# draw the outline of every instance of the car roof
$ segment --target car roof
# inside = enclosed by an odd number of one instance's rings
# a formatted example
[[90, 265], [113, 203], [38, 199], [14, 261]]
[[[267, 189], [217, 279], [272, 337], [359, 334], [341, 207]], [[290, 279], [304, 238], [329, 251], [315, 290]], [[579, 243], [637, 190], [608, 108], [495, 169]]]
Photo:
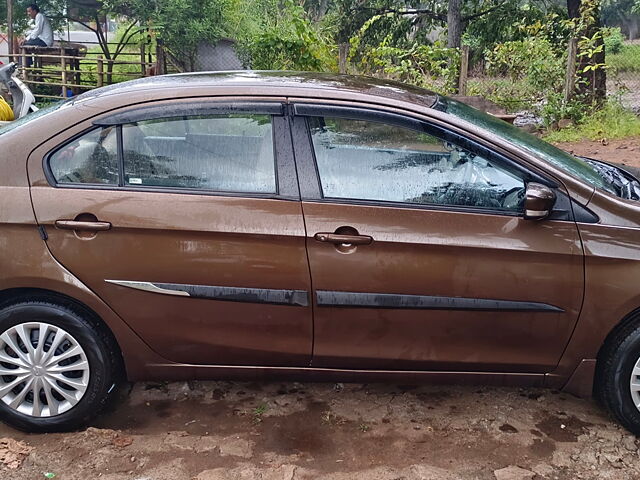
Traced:
[[115, 94], [132, 93], [150, 89], [177, 89], [184, 87], [214, 88], [219, 87], [245, 87], [253, 94], [261, 94], [260, 89], [283, 88], [282, 94], [287, 95], [286, 89], [307, 90], [313, 97], [324, 96], [331, 97], [333, 92], [343, 95], [349, 92], [387, 99], [409, 102], [424, 107], [431, 107], [436, 103], [438, 95], [429, 90], [389, 80], [383, 80], [370, 77], [311, 72], [273, 71], [247, 71], [204, 72], [173, 74], [142, 78], [93, 90], [76, 97], [74, 101], [83, 101]]

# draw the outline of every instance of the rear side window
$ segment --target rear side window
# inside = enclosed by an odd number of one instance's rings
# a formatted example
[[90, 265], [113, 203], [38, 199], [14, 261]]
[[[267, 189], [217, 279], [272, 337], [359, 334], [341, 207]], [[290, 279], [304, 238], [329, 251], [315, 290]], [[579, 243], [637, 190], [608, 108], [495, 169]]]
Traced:
[[512, 212], [522, 212], [525, 192], [525, 183], [522, 177], [497, 163], [450, 141], [425, 132], [378, 122], [342, 118], [312, 117], [309, 122], [323, 196], [327, 198], [415, 204], [476, 207]]
[[159, 119], [123, 125], [122, 130], [125, 184], [130, 185], [200, 189], [219, 191], [259, 193], [276, 193], [276, 180], [271, 119], [270, 115], [253, 115], [231, 114]]
[[52, 175], [58, 184], [84, 184], [206, 190], [210, 191], [277, 194], [275, 159], [271, 115], [241, 114], [229, 114], [175, 117], [148, 120], [94, 129], [60, 148], [49, 157], [49, 165]]
[[58, 183], [67, 184], [72, 184], [76, 183], [89, 184], [117, 185], [119, 177], [117, 140], [117, 128], [112, 126], [91, 131], [61, 148], [50, 157], [49, 164], [53, 175]]

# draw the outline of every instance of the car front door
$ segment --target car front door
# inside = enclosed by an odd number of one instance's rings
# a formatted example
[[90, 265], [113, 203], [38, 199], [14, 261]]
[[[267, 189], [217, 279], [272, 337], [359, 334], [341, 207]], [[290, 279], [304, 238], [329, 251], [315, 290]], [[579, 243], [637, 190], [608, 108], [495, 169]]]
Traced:
[[[298, 104], [293, 124], [314, 296], [314, 345], [313, 366], [364, 369], [397, 369], [510, 372], [548, 372], [557, 364], [578, 317], [583, 291], [583, 263], [581, 245], [576, 226], [567, 213], [569, 199], [558, 184], [483, 146], [437, 126], [395, 114], [361, 109]], [[546, 183], [556, 188], [559, 209], [552, 219], [536, 222], [523, 219], [525, 187], [531, 181]]]
[[310, 363], [312, 332], [309, 271], [305, 248], [304, 228], [288, 126], [281, 102], [250, 104], [235, 101], [231, 104], [203, 101], [164, 102], [142, 108], [131, 108], [79, 125], [35, 150], [29, 160], [32, 196], [37, 220], [46, 233], [48, 247], [56, 259], [115, 310], [154, 350], [171, 361], [194, 364], [304, 366]]

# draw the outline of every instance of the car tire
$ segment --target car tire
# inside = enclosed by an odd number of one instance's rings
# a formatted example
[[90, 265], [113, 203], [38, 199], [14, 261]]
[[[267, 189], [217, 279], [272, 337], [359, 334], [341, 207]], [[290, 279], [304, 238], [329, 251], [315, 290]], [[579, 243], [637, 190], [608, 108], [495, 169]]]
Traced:
[[0, 374], [0, 403], [0, 420], [17, 429], [29, 432], [54, 432], [74, 430], [84, 426], [101, 411], [114, 394], [118, 383], [120, 367], [120, 352], [110, 334], [97, 323], [91, 313], [71, 302], [54, 303], [47, 300], [20, 301], [0, 306]]
[[[640, 407], [635, 406], [640, 404], [640, 323], [637, 318], [621, 328], [608, 339], [599, 357], [594, 388], [596, 396], [599, 400], [619, 422], [635, 435], [640, 436]], [[632, 383], [637, 384], [637, 388], [633, 388]]]

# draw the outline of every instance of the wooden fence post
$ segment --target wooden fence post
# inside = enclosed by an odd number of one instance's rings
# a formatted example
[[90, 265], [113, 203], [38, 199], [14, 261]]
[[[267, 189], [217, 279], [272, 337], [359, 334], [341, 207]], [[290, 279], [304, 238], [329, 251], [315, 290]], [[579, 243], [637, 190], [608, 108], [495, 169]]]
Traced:
[[67, 67], [67, 60], [65, 55], [65, 51], [63, 47], [61, 47], [61, 63], [60, 61], [61, 67], [61, 78], [63, 98], [67, 98], [67, 82], [68, 84], [66, 65]]
[[571, 38], [569, 41], [567, 65], [564, 92], [564, 99], [567, 103], [572, 97], [575, 90], [576, 74], [577, 52], [577, 39]]
[[6, 17], [8, 29], [8, 46], [9, 62], [16, 61], [12, 56], [15, 52], [14, 51], [14, 39], [13, 16], [13, 0], [7, 0], [7, 10]]
[[146, 78], [147, 74], [147, 70], [145, 62], [146, 62], [145, 55], [145, 46], [144, 42], [140, 42], [140, 52], [141, 72], [141, 76]]
[[156, 75], [162, 75], [166, 73], [166, 60], [164, 48], [162, 39], [157, 38], [156, 43]]
[[467, 80], [468, 76], [469, 54], [469, 45], [463, 45], [461, 49], [461, 61], [459, 75], [458, 93], [463, 96], [467, 96]]
[[23, 75], [23, 79], [28, 80], [29, 76], [29, 73], [26, 67], [27, 59], [26, 49], [23, 47], [21, 49], [21, 63]]
[[97, 59], [96, 71], [97, 73], [97, 87], [102, 87], [104, 84], [104, 71], [103, 56], [98, 54]]

